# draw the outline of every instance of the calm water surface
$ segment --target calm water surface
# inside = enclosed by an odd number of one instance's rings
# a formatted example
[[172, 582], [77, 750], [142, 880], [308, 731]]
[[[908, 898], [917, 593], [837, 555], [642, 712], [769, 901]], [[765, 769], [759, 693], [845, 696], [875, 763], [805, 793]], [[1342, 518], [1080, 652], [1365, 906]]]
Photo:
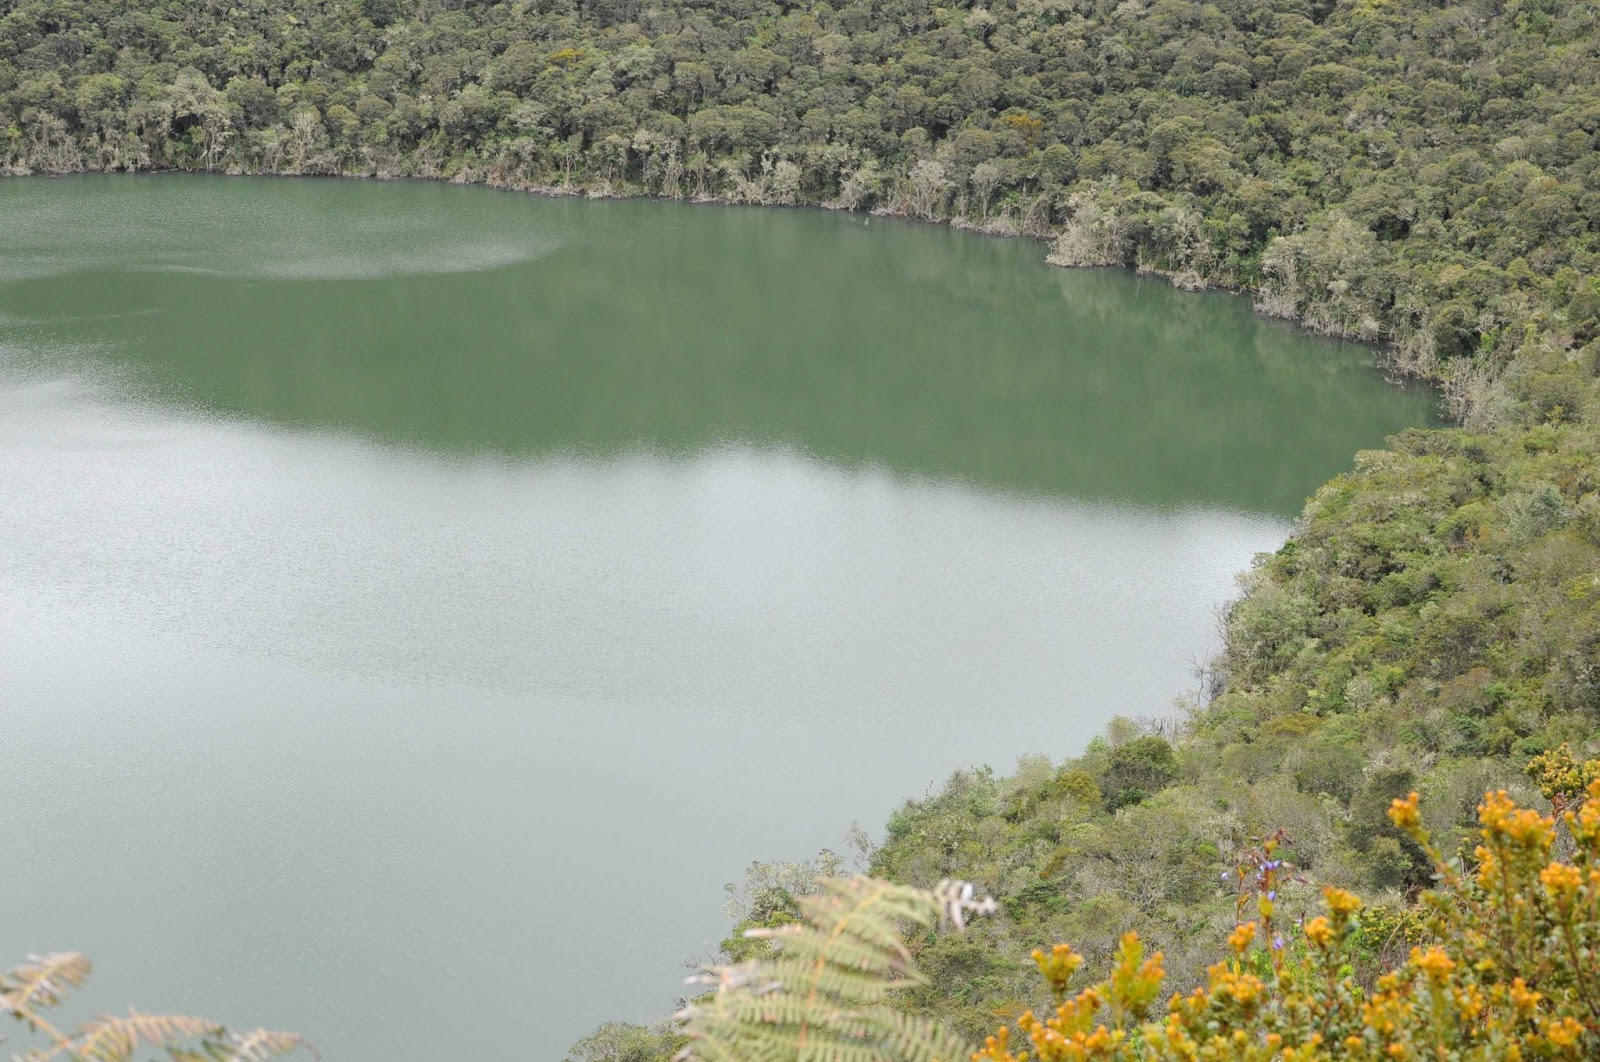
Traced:
[[305, 1031], [336, 1062], [449, 1057], [551, 1059], [605, 1017], [644, 1019], [671, 1007], [683, 959], [708, 952], [723, 932], [719, 890], [754, 858], [803, 858], [963, 765], [1075, 752], [1113, 713], [1161, 713], [1214, 644], [1212, 615], [1251, 556], [1280, 542], [1305, 495], [1390, 431], [1431, 420], [1432, 397], [1385, 387], [1362, 349], [1319, 341], [1252, 316], [1244, 300], [1183, 294], [1119, 273], [1048, 270], [1039, 246], [823, 213], [547, 200], [436, 185], [124, 177], [0, 182], [0, 800], [5, 809], [4, 955], [78, 947], [98, 961], [88, 1005], [181, 1010]]

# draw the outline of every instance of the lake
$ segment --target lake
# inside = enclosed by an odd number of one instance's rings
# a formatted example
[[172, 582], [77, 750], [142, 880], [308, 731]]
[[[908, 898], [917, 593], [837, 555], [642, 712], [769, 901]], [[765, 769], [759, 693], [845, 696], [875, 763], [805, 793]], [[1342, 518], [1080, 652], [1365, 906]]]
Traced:
[[178, 1011], [305, 1032], [331, 1062], [516, 1056], [552, 1060], [604, 1018], [647, 1019], [671, 1009], [686, 959], [709, 954], [725, 930], [720, 890], [753, 860], [806, 858], [965, 766], [1073, 754], [1115, 714], [1164, 715], [1216, 644], [1215, 615], [1254, 554], [1281, 544], [1305, 496], [1398, 428], [1434, 422], [1432, 394], [1385, 385], [1368, 349], [1316, 339], [1253, 315], [1244, 298], [1188, 294], [1120, 272], [1048, 269], [1041, 246], [844, 214], [533, 197], [425, 183], [124, 176], [0, 181], [0, 801], [6, 809], [5, 964], [31, 951], [82, 949], [96, 961], [84, 1008]]

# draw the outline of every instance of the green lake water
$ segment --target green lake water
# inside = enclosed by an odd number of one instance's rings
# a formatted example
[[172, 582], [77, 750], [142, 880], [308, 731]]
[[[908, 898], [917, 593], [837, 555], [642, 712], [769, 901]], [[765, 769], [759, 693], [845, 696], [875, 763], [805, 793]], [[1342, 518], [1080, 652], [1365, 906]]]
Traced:
[[753, 859], [804, 858], [962, 766], [1076, 752], [1113, 714], [1162, 715], [1215, 644], [1215, 614], [1253, 554], [1280, 544], [1306, 495], [1392, 431], [1433, 421], [1434, 397], [1385, 385], [1364, 348], [1319, 340], [1254, 316], [1243, 298], [1188, 294], [1119, 272], [1050, 270], [1039, 246], [849, 215], [538, 198], [438, 185], [160, 176], [0, 181], [0, 806], [6, 807], [3, 957], [73, 947], [97, 960], [86, 1007], [173, 1010], [306, 1032], [332, 1062], [458, 1057], [551, 1059], [604, 1018], [644, 1019], [672, 1008], [684, 960], [709, 953], [724, 930], [719, 889]]

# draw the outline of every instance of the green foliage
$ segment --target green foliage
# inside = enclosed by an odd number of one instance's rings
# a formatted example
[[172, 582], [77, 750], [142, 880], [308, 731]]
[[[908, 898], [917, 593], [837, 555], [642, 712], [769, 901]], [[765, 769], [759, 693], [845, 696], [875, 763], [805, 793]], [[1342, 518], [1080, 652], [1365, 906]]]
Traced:
[[860, 877], [823, 882], [823, 892], [799, 900], [804, 921], [774, 929], [755, 929], [747, 932], [777, 945], [771, 952], [736, 964], [710, 967], [692, 981], [710, 989], [690, 1003], [680, 1016], [689, 1044], [684, 1057], [712, 1062], [891, 1062], [928, 1062], [966, 1057], [971, 1049], [936, 1022], [884, 1006], [891, 996], [923, 983], [903, 936], [909, 931], [927, 931], [944, 922], [961, 929], [970, 915], [993, 912], [993, 901], [975, 898], [970, 884], [944, 881], [936, 890], [915, 889]]
[[733, 933], [719, 944], [722, 954], [729, 962], [736, 963], [771, 952], [768, 939], [750, 930], [769, 929], [795, 923], [801, 916], [799, 898], [816, 893], [818, 880], [837, 877], [844, 868], [844, 860], [835, 852], [825, 849], [817, 857], [801, 862], [751, 863], [742, 882], [725, 886], [728, 894], [723, 910], [733, 924]]
[[[1282, 830], [1245, 849], [1235, 870], [1236, 912], [1225, 942], [1217, 941], [1202, 985], [1172, 994], [1165, 956], [1129, 931], [1114, 946], [1105, 978], [1075, 991], [1071, 985], [1086, 958], [1064, 943], [1030, 953], [1050, 1003], [1004, 1016], [973, 1062], [1285, 1062], [1429, 1058], [1444, 1062], [1594, 1058], [1600, 995], [1592, 970], [1600, 916], [1600, 761], [1580, 765], [1565, 747], [1529, 765], [1544, 794], [1564, 809], [1558, 819], [1518, 805], [1503, 790], [1482, 794], [1470, 865], [1461, 869], [1434, 847], [1414, 791], [1392, 800], [1384, 816], [1425, 859], [1432, 888], [1408, 909], [1368, 908], [1352, 892], [1323, 888], [1319, 912], [1290, 925], [1283, 912], [1283, 891], [1298, 879], [1284, 856]], [[827, 899], [808, 903], [804, 922], [775, 932], [784, 946], [769, 959], [711, 970], [703, 982], [713, 987], [684, 1013], [690, 1043], [682, 1058], [773, 1061], [923, 1062], [964, 1057], [967, 1049], [936, 1019], [911, 1017], [893, 1005], [906, 987], [930, 982], [919, 970], [966, 953], [980, 967], [983, 953], [947, 936], [922, 949], [917, 966], [899, 936], [907, 927], [926, 928], [950, 901], [970, 894], [970, 886], [924, 892], [860, 877], [823, 883]], [[1027, 1040], [1028, 1052], [1013, 1052], [1012, 1040]]]
[[570, 1048], [563, 1062], [665, 1062], [684, 1048], [686, 1042], [680, 1033], [668, 1023], [664, 1022], [652, 1027], [620, 1022], [608, 1022]]
[[[1565, 422], [1503, 433], [1408, 431], [1316, 493], [1293, 540], [1260, 561], [1225, 621], [1225, 649], [1210, 673], [1214, 694], [1176, 733], [1136, 735], [1120, 722], [1113, 741], [1093, 741], [1081, 757], [1044, 771], [1032, 765], [1012, 779], [961, 773], [940, 793], [899, 810], [872, 869], [896, 881], [926, 884], [954, 874], [987, 882], [1001, 904], [1001, 916], [975, 931], [1000, 956], [971, 989], [937, 998], [913, 992], [907, 1004], [951, 1018], [969, 1037], [980, 1035], [982, 1018], [1039, 1003], [1018, 973], [1029, 951], [1052, 939], [1071, 938], [1095, 961], [1108, 960], [1122, 931], [1135, 927], [1164, 952], [1174, 983], [1186, 987], [1203, 981], [1207, 951], [1230, 926], [1230, 899], [1218, 878], [1238, 859], [1245, 838], [1287, 827], [1288, 852], [1309, 880], [1362, 888], [1396, 912], [1431, 879], [1426, 854], [1388, 821], [1389, 805], [1412, 789], [1421, 790], [1447, 852], [1463, 841], [1481, 792], [1503, 787], [1527, 802], [1539, 799], [1521, 773], [1527, 757], [1571, 744], [1593, 751], [1600, 665], [1600, 541], [1585, 520], [1600, 502], [1600, 432]], [[1137, 804], [1116, 799], [1131, 764], [1166, 761], [1155, 749], [1168, 743], [1177, 772], [1170, 785]], [[1070, 798], [1060, 788], [1064, 779], [1092, 780], [1103, 801]], [[1304, 903], [1309, 886], [1288, 885], [1286, 902]]]
[[1158, 736], [1146, 735], [1114, 748], [1101, 781], [1108, 809], [1114, 811], [1120, 807], [1141, 802], [1172, 783], [1178, 775], [1177, 762], [1170, 744]]

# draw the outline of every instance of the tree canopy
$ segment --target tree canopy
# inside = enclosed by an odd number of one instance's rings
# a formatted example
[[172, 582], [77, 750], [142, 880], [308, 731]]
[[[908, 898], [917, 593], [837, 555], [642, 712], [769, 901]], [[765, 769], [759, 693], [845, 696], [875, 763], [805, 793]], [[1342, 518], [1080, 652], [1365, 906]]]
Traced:
[[[1186, 286], [1219, 285], [1257, 290], [1262, 308], [1326, 332], [1391, 343], [1398, 370], [1449, 381], [1456, 414], [1499, 424], [1516, 412], [1489, 400], [1483, 386], [1531, 343], [1571, 353], [1600, 335], [1600, 90], [1596, 0], [1345, 0], [1000, 0], [939, 6], [927, 0], [516, 0], [245, 0], [241, 3], [107, 0], [5, 0], [0, 5], [0, 160], [12, 171], [162, 168], [439, 177], [514, 186], [862, 208], [1058, 239], [1054, 259], [1064, 264], [1126, 264], [1167, 273]], [[1511, 405], [1571, 417], [1582, 403], [1578, 383], [1540, 379], [1513, 395]]]

